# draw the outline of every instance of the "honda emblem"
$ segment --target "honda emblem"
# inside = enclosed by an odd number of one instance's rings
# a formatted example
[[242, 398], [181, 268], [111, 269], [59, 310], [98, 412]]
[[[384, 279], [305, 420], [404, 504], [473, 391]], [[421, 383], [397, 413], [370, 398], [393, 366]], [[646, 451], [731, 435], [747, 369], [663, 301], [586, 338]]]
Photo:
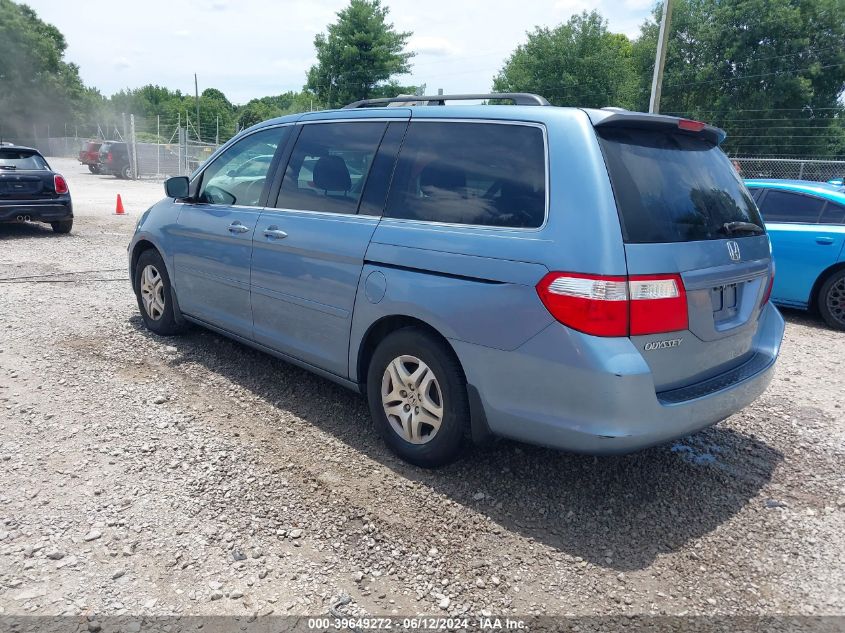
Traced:
[[729, 241], [726, 243], [729, 254], [732, 261], [740, 261], [741, 255], [739, 245], [736, 241]]

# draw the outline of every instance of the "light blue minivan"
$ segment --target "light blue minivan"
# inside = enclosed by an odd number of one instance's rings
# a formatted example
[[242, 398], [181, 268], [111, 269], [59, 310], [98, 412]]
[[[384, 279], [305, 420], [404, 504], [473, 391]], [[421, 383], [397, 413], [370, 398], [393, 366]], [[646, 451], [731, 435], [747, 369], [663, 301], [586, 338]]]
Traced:
[[[492, 435], [597, 455], [630, 451], [681, 437], [720, 421], [753, 401], [769, 385], [784, 330], [783, 318], [768, 300], [773, 274], [769, 240], [753, 200], [720, 148], [724, 132], [696, 121], [624, 111], [552, 107], [540, 96], [517, 93], [420, 97], [412, 107], [405, 97], [357, 102], [341, 110], [292, 115], [259, 124], [235, 136], [190, 177], [167, 180], [166, 198], [143, 214], [128, 249], [131, 278], [145, 325], [156, 334], [175, 334], [188, 320], [290, 361], [366, 395], [376, 425], [393, 451], [410, 462], [431, 467], [454, 459], [465, 439], [481, 440]], [[471, 99], [510, 101], [515, 105], [460, 105]]]

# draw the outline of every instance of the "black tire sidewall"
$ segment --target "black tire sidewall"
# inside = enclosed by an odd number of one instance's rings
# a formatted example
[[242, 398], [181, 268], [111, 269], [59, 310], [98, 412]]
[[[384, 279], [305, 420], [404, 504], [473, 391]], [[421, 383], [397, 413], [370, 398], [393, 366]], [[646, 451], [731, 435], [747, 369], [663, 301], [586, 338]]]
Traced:
[[819, 312], [825, 322], [832, 328], [840, 330], [845, 330], [845, 325], [837, 320], [830, 312], [827, 306], [827, 296], [833, 286], [845, 276], [845, 270], [840, 270], [829, 277], [822, 285], [819, 291], [817, 302]]
[[51, 222], [51, 227], [55, 233], [60, 234], [68, 234], [72, 229], [73, 223], [73, 219]]
[[[444, 343], [419, 328], [405, 328], [389, 335], [377, 346], [370, 363], [367, 379], [367, 398], [375, 426], [391, 449], [404, 460], [423, 467], [436, 467], [452, 461], [459, 453], [465, 434], [469, 411], [465, 380], [458, 361]], [[412, 444], [400, 437], [392, 428], [383, 409], [381, 398], [381, 385], [384, 372], [388, 364], [400, 355], [412, 355], [425, 362], [437, 378], [444, 401], [444, 414], [442, 424], [436, 436], [426, 444]]]
[[[145, 325], [150, 331], [163, 336], [168, 336], [178, 332], [179, 328], [174, 315], [171, 285], [168, 272], [162, 258], [158, 252], [152, 249], [142, 252], [136, 264], [134, 274], [134, 286], [138, 307]], [[154, 265], [162, 277], [164, 286], [165, 309], [161, 318], [157, 320], [152, 319], [148, 314], [143, 304], [141, 293], [141, 276], [146, 265]]]

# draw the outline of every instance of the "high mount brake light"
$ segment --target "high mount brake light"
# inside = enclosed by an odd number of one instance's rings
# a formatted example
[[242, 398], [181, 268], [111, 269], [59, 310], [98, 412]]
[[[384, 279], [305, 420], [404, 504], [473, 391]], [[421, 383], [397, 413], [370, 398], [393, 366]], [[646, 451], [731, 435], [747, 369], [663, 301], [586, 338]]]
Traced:
[[704, 122], [686, 119], [678, 119], [678, 128], [686, 131], [699, 132], [703, 130], [705, 126]]
[[543, 304], [556, 319], [569, 327], [592, 335], [610, 337], [647, 335], [688, 329], [688, 314], [686, 294], [682, 279], [679, 274], [623, 276], [602, 276], [571, 273], [549, 273], [535, 286]]

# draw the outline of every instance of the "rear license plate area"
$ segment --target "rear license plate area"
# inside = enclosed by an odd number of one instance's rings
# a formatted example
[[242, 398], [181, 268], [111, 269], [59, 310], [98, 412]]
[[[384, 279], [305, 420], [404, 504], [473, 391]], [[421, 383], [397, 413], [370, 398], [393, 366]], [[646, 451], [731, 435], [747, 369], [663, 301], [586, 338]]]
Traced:
[[738, 291], [737, 284], [730, 284], [716, 287], [711, 289], [711, 301], [713, 309], [714, 318], [717, 322], [732, 318], [737, 314], [738, 296]]

